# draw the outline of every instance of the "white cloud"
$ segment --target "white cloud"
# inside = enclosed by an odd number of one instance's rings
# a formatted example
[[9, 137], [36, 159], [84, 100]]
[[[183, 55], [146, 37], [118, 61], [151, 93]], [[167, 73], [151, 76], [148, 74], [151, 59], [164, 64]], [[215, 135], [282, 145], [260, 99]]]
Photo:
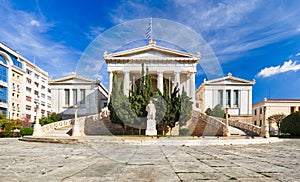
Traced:
[[285, 62], [284, 63], [281, 67], [280, 65], [273, 67], [275, 66], [273, 66], [266, 68], [262, 69], [257, 75], [259, 77], [268, 77], [282, 73], [290, 71], [296, 71], [300, 70], [300, 64], [296, 64], [298, 63], [295, 61], [290, 60]]
[[[118, 23], [138, 18], [156, 17], [170, 19], [191, 27], [203, 36], [203, 37], [214, 50], [217, 55], [225, 61], [229, 61], [241, 55], [240, 53], [263, 47], [274, 42], [277, 42], [294, 35], [299, 34], [299, 26], [295, 23], [300, 15], [300, 12], [297, 8], [297, 2], [288, 5], [279, 1], [270, 3], [269, 1], [259, 1], [255, 0], [251, 1], [219, 1], [218, 3], [209, 1], [185, 0], [168, 1], [158, 8], [156, 3], [146, 2], [134, 2], [128, 1], [119, 4], [119, 7], [111, 14], [113, 22]], [[131, 13], [134, 9], [135, 13]]]
[[40, 23], [36, 20], [31, 20], [30, 23], [30, 25], [38, 27], [40, 27]]
[[296, 56], [300, 56], [300, 52], [295, 55]]
[[89, 32], [85, 34], [88, 39], [93, 40], [102, 33], [104, 33], [102, 32], [106, 29], [103, 27], [90, 27], [90, 31]]

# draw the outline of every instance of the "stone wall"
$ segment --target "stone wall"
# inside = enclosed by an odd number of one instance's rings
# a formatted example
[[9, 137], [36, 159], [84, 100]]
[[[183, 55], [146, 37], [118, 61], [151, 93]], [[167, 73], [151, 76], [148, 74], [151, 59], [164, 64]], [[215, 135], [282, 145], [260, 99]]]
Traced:
[[110, 121], [109, 117], [108, 117], [97, 120], [87, 119], [85, 122], [84, 133], [87, 135], [118, 135], [123, 134], [123, 129], [121, 125], [115, 124]]

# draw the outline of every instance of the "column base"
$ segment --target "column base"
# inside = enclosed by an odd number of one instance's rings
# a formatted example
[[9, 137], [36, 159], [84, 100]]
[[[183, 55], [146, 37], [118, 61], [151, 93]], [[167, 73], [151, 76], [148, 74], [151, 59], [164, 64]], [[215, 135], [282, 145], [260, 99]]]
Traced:
[[72, 130], [72, 136], [79, 137], [77, 136], [82, 136], [82, 135], [78, 127], [73, 127]]

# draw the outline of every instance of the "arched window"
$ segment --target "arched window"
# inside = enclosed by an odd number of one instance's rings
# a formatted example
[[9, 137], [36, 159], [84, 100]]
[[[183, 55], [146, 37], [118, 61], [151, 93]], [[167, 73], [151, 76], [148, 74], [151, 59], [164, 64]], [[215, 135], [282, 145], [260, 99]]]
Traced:
[[2, 56], [0, 54], [0, 62], [6, 65], [7, 65], [7, 63], [6, 59]]

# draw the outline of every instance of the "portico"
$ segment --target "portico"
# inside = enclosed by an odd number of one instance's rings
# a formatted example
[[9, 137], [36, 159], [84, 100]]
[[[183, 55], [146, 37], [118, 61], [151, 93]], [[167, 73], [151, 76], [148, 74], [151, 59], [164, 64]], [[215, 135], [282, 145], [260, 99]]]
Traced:
[[168, 86], [170, 93], [177, 84], [179, 85], [180, 91], [184, 88], [187, 93], [187, 95], [191, 97], [193, 102], [195, 103], [195, 82], [196, 66], [200, 58], [200, 54], [194, 55], [184, 52], [159, 46], [154, 41], [150, 41], [149, 45], [119, 52], [109, 54], [105, 51], [104, 58], [107, 64], [107, 70], [109, 74], [109, 96], [112, 90], [113, 74], [117, 74], [119, 84], [123, 81], [124, 85], [124, 94], [128, 96], [129, 94], [129, 90], [133, 89], [135, 81], [136, 81], [142, 77], [142, 64], [144, 64], [144, 68], [148, 69], [148, 73], [151, 75], [153, 90], [159, 90], [163, 93], [164, 85]]

